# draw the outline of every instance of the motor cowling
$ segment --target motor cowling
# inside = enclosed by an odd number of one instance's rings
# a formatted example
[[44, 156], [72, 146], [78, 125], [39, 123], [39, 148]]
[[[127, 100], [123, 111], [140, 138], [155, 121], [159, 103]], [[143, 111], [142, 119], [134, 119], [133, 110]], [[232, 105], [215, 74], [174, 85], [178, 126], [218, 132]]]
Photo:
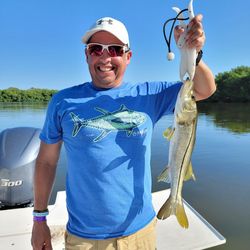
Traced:
[[22, 205], [28, 205], [33, 203], [33, 177], [34, 173], [35, 163], [38, 153], [40, 145], [40, 141], [39, 136], [41, 130], [37, 128], [27, 127], [18, 127], [16, 128], [6, 129], [0, 133], [0, 207], [6, 207], [10, 208]]

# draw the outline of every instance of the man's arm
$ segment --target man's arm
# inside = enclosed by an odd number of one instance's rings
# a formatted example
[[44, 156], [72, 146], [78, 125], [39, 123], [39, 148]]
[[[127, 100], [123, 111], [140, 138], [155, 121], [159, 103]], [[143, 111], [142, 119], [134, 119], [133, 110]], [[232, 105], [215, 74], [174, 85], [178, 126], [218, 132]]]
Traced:
[[[47, 208], [49, 199], [53, 185], [55, 177], [57, 164], [59, 158], [62, 141], [54, 144], [46, 144], [41, 141], [39, 153], [37, 158], [36, 163], [34, 178], [34, 210], [44, 210]], [[40, 222], [35, 221], [33, 225], [32, 236], [31, 242], [34, 250], [52, 249], [50, 231], [47, 225], [46, 221]]]
[[216, 88], [215, 82], [213, 74], [207, 65], [201, 60], [196, 68], [196, 70], [195, 75], [193, 80], [194, 82], [194, 92], [195, 100], [197, 101], [205, 99], [212, 95], [215, 92]]
[[41, 142], [40, 147], [39, 153], [37, 158], [36, 163], [34, 178], [34, 209], [37, 210], [43, 210], [47, 208], [48, 202], [54, 181], [56, 170], [57, 164], [59, 157], [61, 146], [62, 143], [60, 142], [53, 144], [46, 144], [43, 142]]

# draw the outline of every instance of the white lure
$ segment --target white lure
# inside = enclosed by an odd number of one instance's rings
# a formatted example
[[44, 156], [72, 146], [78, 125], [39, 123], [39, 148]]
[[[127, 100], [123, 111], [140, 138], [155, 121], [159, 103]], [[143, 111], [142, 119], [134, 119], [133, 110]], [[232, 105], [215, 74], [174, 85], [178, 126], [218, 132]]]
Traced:
[[[185, 39], [188, 29], [188, 25], [182, 20], [180, 20], [180, 25], [184, 30], [184, 31], [177, 42], [177, 45], [180, 50], [181, 55], [180, 70], [180, 77], [181, 81], [187, 80], [183, 78], [186, 77], [184, 76], [188, 75], [188, 78], [192, 81], [194, 77], [195, 72], [196, 62], [197, 53], [195, 48], [191, 49], [186, 46]], [[193, 4], [193, 0], [191, 0], [189, 3], [188, 8], [189, 18], [190, 22], [194, 17]], [[173, 9], [178, 15], [181, 10], [177, 7], [173, 7]], [[183, 18], [183, 15], [181, 13], [180, 18]]]

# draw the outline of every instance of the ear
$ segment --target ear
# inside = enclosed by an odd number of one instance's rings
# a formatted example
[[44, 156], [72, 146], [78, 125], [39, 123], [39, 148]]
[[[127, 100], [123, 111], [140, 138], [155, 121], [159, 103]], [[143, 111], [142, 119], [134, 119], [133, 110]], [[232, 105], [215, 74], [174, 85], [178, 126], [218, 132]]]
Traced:
[[130, 49], [130, 51], [126, 53], [127, 65], [129, 64], [132, 56], [132, 52]]
[[86, 47], [85, 49], [85, 56], [87, 63], [88, 61], [88, 55]]

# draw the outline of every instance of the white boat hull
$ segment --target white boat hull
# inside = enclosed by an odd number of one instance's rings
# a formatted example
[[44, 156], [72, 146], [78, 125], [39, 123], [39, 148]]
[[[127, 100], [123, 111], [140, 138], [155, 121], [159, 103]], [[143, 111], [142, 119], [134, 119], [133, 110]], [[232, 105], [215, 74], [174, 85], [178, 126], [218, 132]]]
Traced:
[[[225, 243], [226, 241], [224, 237], [217, 231], [188, 204], [185, 202], [185, 208], [189, 221], [189, 229], [182, 229], [174, 216], [162, 221], [158, 221], [157, 226], [157, 250], [193, 250], [204, 249]], [[32, 226], [32, 214], [33, 208], [20, 208], [0, 211], [0, 250], [32, 250], [30, 242]], [[60, 192], [58, 192], [55, 204], [49, 206], [50, 214], [48, 217], [48, 223], [51, 227], [53, 250], [64, 250], [64, 237], [65, 225], [67, 221], [67, 214], [65, 201], [66, 199], [64, 190]], [[153, 194], [153, 202], [155, 210], [158, 211], [161, 206], [169, 195], [169, 190], [160, 191]]]

